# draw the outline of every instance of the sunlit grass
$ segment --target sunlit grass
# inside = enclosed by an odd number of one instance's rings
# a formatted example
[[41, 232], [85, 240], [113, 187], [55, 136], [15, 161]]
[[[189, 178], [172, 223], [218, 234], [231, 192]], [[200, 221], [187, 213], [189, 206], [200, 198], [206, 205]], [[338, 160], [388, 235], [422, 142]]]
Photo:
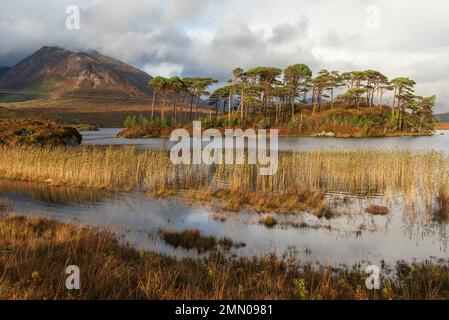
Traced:
[[[280, 259], [273, 255], [256, 258], [245, 258], [233, 259], [222, 254], [215, 253], [204, 259], [189, 259], [177, 260], [155, 253], [137, 251], [129, 247], [120, 245], [114, 235], [109, 232], [88, 227], [80, 227], [36, 217], [0, 216], [0, 223], [0, 299], [175, 299], [179, 300], [206, 299], [385, 299], [449, 299], [449, 275], [447, 262], [438, 263], [415, 263], [411, 265], [400, 263], [392, 267], [396, 277], [382, 279], [382, 290], [370, 291], [365, 288], [366, 272], [361, 266], [333, 268], [322, 266], [303, 264], [293, 258]], [[77, 265], [81, 271], [81, 291], [68, 291], [65, 287], [65, 268], [69, 265]]]
[[[307, 203], [308, 198], [314, 199], [313, 195], [335, 192], [364, 196], [399, 193], [409, 205], [434, 206], [437, 196], [447, 192], [449, 159], [446, 154], [433, 152], [383, 151], [321, 151], [281, 153], [279, 157], [279, 170], [274, 176], [259, 176], [259, 165], [221, 165], [209, 166], [187, 165], [175, 165], [171, 163], [168, 151], [141, 150], [126, 146], [127, 147], [46, 148], [20, 147], [14, 148], [0, 147], [0, 176], [6, 178], [42, 182], [54, 185], [67, 185], [79, 187], [89, 187], [125, 191], [138, 191], [171, 195], [181, 192], [205, 192], [206, 196], [214, 195], [221, 199], [227, 194], [229, 207], [236, 210], [249, 203], [256, 211], [266, 212], [277, 202], [276, 209], [288, 211], [300, 207], [297, 197], [306, 192], [315, 192], [302, 202]], [[318, 201], [312, 207], [320, 207]], [[267, 195], [273, 199], [267, 202]]]

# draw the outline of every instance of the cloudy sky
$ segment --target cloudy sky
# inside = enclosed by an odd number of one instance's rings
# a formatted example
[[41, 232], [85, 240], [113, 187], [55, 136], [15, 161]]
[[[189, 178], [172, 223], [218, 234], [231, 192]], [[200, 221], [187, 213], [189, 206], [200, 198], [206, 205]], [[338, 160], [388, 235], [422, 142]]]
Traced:
[[[224, 81], [230, 77], [230, 70], [237, 66], [245, 68], [260, 65], [284, 67], [296, 63], [307, 63], [315, 73], [322, 68], [341, 71], [351, 70], [378, 69], [390, 77], [409, 76], [418, 82], [417, 93], [423, 95], [437, 94], [438, 102], [437, 112], [449, 112], [449, 53], [449, 2], [442, 0], [374, 0], [370, 1], [346, 0], [126, 0], [0, 0], [0, 66], [13, 65], [44, 45], [54, 45], [76, 50], [94, 49], [143, 69], [152, 75], [212, 76]], [[70, 30], [66, 28], [66, 7], [72, 4], [80, 7], [80, 30]]]

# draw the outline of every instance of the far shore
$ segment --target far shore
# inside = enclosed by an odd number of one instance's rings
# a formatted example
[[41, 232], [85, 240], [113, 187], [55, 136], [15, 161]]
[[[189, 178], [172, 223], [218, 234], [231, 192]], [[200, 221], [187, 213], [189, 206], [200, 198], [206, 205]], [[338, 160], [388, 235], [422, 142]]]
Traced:
[[[409, 132], [405, 131], [397, 132], [387, 132], [379, 134], [365, 135], [346, 133], [335, 133], [330, 131], [328, 132], [325, 131], [307, 134], [290, 133], [280, 127], [278, 135], [280, 137], [307, 137], [330, 138], [371, 138], [393, 137], [410, 136], [430, 136], [434, 135], [434, 132]], [[152, 129], [147, 131], [140, 128], [130, 128], [124, 129], [117, 134], [117, 138], [139, 139], [152, 138], [170, 138], [171, 132], [176, 129], [181, 129], [185, 127], [180, 127], [178, 128]], [[221, 127], [216, 129], [223, 133], [225, 129], [234, 129], [232, 128], [223, 128]], [[449, 123], [445, 129], [436, 128], [435, 130], [449, 130]], [[185, 128], [190, 132], [191, 132], [191, 128]], [[257, 131], [257, 128], [253, 129]]]

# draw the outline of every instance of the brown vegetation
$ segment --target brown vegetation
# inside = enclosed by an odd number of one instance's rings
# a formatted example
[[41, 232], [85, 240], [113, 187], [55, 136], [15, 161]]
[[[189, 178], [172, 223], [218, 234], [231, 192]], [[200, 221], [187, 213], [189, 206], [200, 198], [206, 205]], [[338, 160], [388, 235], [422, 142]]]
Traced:
[[222, 188], [215, 191], [211, 191], [207, 192], [203, 191], [191, 192], [186, 195], [190, 198], [205, 202], [208, 202], [213, 199], [219, 200], [220, 208], [227, 211], [237, 212], [243, 209], [253, 210], [259, 213], [267, 213], [274, 212], [284, 214], [293, 214], [307, 211], [311, 212], [320, 217], [328, 215], [329, 209], [324, 202], [324, 193], [314, 192], [307, 190], [289, 190], [278, 193], [250, 192], [242, 188]]
[[435, 130], [449, 130], [449, 123], [447, 123], [437, 122], [435, 125]]
[[[356, 266], [349, 268], [343, 267], [335, 268], [320, 266], [303, 265], [296, 261], [281, 260], [273, 256], [248, 259], [244, 258], [234, 260], [220, 254], [213, 254], [205, 259], [191, 259], [175, 260], [159, 254], [138, 251], [118, 244], [116, 239], [110, 232], [84, 227], [77, 227], [40, 218], [28, 218], [13, 216], [1, 216], [0, 221], [0, 267], [2, 273], [0, 280], [0, 299], [225, 299], [424, 299], [449, 299], [449, 268], [447, 264], [415, 263], [411, 265], [398, 263], [394, 270], [397, 277], [382, 279], [382, 290], [370, 291], [365, 288], [366, 274], [362, 268]], [[66, 265], [78, 265], [81, 271], [81, 291], [69, 291], [65, 289]]]
[[449, 180], [449, 158], [440, 152], [416, 153], [405, 151], [333, 151], [289, 152], [279, 154], [279, 169], [274, 176], [259, 176], [260, 165], [223, 165], [198, 167], [194, 165], [175, 165], [170, 161], [168, 152], [147, 150], [141, 152], [133, 147], [122, 147], [50, 148], [21, 147], [9, 148], [0, 146], [0, 176], [5, 178], [79, 187], [89, 187], [123, 191], [135, 190], [163, 195], [187, 194], [191, 198], [207, 202], [216, 199], [224, 210], [235, 211], [241, 208], [247, 208], [262, 212], [296, 213], [302, 210], [311, 211], [318, 216], [329, 216], [330, 212], [323, 200], [323, 192], [339, 192], [345, 194], [359, 194], [365, 196], [400, 192], [409, 204], [423, 203], [429, 207], [434, 204], [436, 195]]
[[449, 220], [449, 193], [446, 186], [442, 186], [438, 192], [437, 195], [436, 199], [436, 203], [437, 207], [434, 213], [437, 218], [445, 221]]
[[147, 127], [144, 126], [140, 127], [123, 129], [117, 136], [119, 138], [153, 138], [166, 137], [170, 137], [172, 130], [171, 128], [151, 127]]
[[[260, 129], [277, 128], [280, 136], [321, 136], [345, 138], [353, 138], [399, 136], [425, 136], [432, 135], [431, 130], [394, 130], [392, 124], [387, 124], [391, 116], [392, 109], [387, 106], [378, 107], [374, 109], [366, 107], [355, 109], [331, 108], [329, 103], [323, 103], [322, 111], [318, 113], [313, 113], [313, 105], [303, 105], [300, 109], [300, 114], [296, 115], [287, 123], [271, 123], [268, 118], [257, 116], [251, 117], [243, 123], [238, 120], [229, 122], [225, 115], [215, 118], [207, 117], [198, 119], [202, 122], [202, 129], [214, 128], [219, 130], [223, 133], [227, 128]], [[125, 129], [117, 135], [122, 138], [144, 138], [169, 137], [173, 129], [182, 127], [192, 133], [192, 123], [182, 124], [176, 124], [168, 118], [164, 118], [165, 124], [161, 126], [160, 119], [152, 121], [142, 115], [134, 116], [126, 118]]]
[[271, 228], [275, 227], [278, 223], [276, 219], [273, 216], [269, 215], [261, 219], [261, 223], [267, 227], [267, 228]]
[[365, 209], [365, 212], [370, 214], [373, 215], [382, 215], [380, 216], [388, 215], [390, 211], [388, 211], [390, 210], [386, 207], [375, 205], [371, 205]]
[[206, 236], [202, 235], [200, 231], [196, 229], [191, 229], [180, 232], [165, 230], [159, 230], [159, 234], [165, 242], [176, 248], [180, 247], [189, 250], [196, 249], [199, 254], [215, 250], [221, 247], [227, 251], [233, 247], [241, 247], [246, 245], [242, 243], [234, 243], [231, 239], [227, 238], [219, 239], [213, 236]]
[[82, 138], [78, 131], [75, 128], [58, 125], [52, 122], [44, 121], [16, 120], [10, 120], [0, 119], [0, 145], [13, 146], [24, 145], [47, 146], [59, 146], [57, 145], [71, 146], [80, 145]]
[[[0, 103], [0, 118], [7, 119], [23, 118], [41, 121], [47, 119], [68, 125], [76, 123], [81, 124], [89, 124], [106, 128], [121, 128], [128, 116], [138, 116], [142, 114], [149, 116], [149, 101], [138, 101], [122, 99], [103, 99], [94, 97], [89, 99], [75, 98], [61, 98], [55, 99], [42, 99], [19, 102]], [[162, 106], [159, 104], [155, 104], [155, 115], [159, 116]], [[200, 106], [199, 113], [203, 116], [208, 114], [208, 110]], [[171, 112], [167, 110], [166, 115], [171, 117]]]

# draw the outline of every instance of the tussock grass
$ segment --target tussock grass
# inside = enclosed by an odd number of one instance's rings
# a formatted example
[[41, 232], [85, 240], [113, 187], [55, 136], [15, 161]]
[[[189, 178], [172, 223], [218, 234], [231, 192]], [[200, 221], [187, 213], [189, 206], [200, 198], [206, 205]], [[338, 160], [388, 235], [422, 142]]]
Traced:
[[18, 181], [10, 179], [0, 179], [0, 193], [31, 197], [32, 198], [38, 200], [52, 203], [63, 204], [75, 202], [84, 203], [93, 203], [113, 197], [114, 193], [102, 190], [91, 188], [81, 188], [69, 186], [61, 186], [55, 187], [44, 183], [34, 182]]
[[449, 193], [446, 186], [442, 186], [438, 192], [437, 194], [436, 201], [436, 209], [434, 213], [437, 219], [445, 221], [449, 221]]
[[[383, 280], [381, 291], [369, 291], [365, 288], [366, 272], [359, 266], [333, 268], [329, 267], [305, 265], [295, 260], [281, 260], [273, 255], [257, 258], [232, 259], [220, 254], [213, 254], [204, 259], [189, 259], [177, 260], [158, 254], [147, 252], [139, 252], [129, 247], [120, 245], [112, 234], [106, 231], [87, 227], [80, 227], [40, 218], [27, 218], [15, 216], [0, 216], [0, 299], [179, 299], [183, 300], [200, 299], [410, 299], [449, 299], [449, 268], [447, 263], [416, 263], [412, 265], [400, 263], [393, 267], [396, 277]], [[81, 290], [70, 292], [65, 289], [66, 265], [78, 265], [81, 272]]]
[[278, 223], [276, 219], [272, 216], [271, 215], [267, 215], [261, 219], [261, 223], [266, 226], [266, 227], [271, 229], [271, 228], [275, 227]]
[[218, 200], [219, 208], [226, 211], [234, 212], [238, 212], [243, 209], [253, 210], [259, 213], [266, 213], [275, 212], [283, 214], [293, 214], [307, 211], [315, 214], [320, 217], [325, 215], [330, 210], [324, 202], [324, 194], [320, 192], [313, 192], [309, 190], [301, 190], [297, 191], [293, 190], [284, 191], [279, 193], [255, 192], [248, 191], [240, 187], [236, 188], [232, 187], [230, 188], [221, 188], [215, 191], [197, 191], [184, 193], [189, 199], [193, 199], [202, 202], [210, 202], [213, 200]]
[[201, 254], [206, 252], [215, 250], [221, 247], [227, 250], [231, 249], [233, 247], [241, 247], [246, 245], [243, 243], [234, 243], [234, 241], [228, 238], [218, 239], [213, 236], [206, 236], [202, 235], [200, 231], [196, 229], [191, 229], [189, 230], [185, 230], [180, 232], [167, 230], [159, 230], [159, 233], [164, 241], [172, 246], [176, 248], [180, 247], [188, 250], [195, 249]]
[[370, 207], [365, 208], [365, 212], [366, 212], [372, 215], [380, 215], [385, 216], [383, 215], [388, 215], [390, 211], [389, 210], [387, 207], [375, 205], [368, 206]]

